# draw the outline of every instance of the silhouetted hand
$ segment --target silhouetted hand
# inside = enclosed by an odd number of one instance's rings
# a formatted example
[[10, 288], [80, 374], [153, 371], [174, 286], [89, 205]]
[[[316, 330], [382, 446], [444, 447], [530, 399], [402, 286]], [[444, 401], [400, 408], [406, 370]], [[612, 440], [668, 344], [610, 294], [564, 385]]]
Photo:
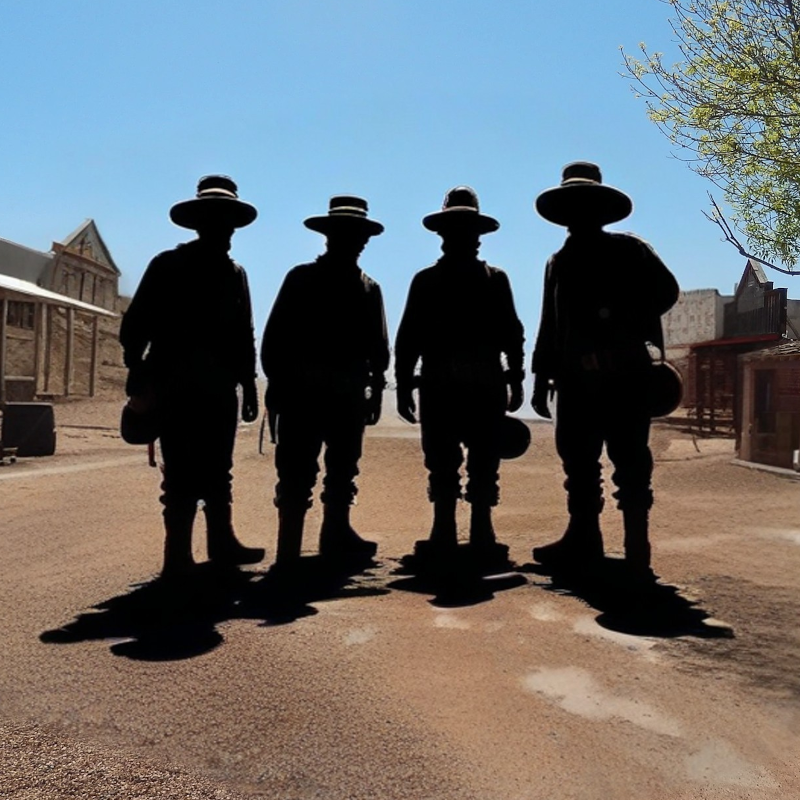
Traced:
[[397, 391], [397, 409], [400, 416], [407, 421], [413, 424], [417, 424], [417, 419], [415, 414], [416, 410], [416, 405], [413, 398], [413, 390], [409, 387], [402, 387], [398, 386]]
[[531, 404], [535, 412], [540, 416], [547, 419], [551, 419], [552, 415], [548, 406], [548, 401], [552, 400], [554, 393], [554, 386], [550, 381], [537, 375], [534, 381], [534, 386]]
[[255, 381], [251, 384], [247, 384], [243, 385], [241, 417], [244, 422], [252, 422], [258, 418], [258, 404], [257, 391]]
[[509, 395], [507, 405], [507, 410], [510, 412], [515, 412], [523, 405], [524, 395], [523, 385], [521, 381], [514, 381], [509, 384]]

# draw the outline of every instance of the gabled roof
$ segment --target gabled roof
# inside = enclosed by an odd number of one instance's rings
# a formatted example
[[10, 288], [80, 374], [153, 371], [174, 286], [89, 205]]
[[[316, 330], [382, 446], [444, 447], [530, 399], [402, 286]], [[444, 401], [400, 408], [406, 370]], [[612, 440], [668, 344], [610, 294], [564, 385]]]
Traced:
[[63, 240], [59, 243], [67, 251], [83, 255], [107, 266], [118, 275], [121, 274], [101, 236], [93, 219], [86, 219], [83, 223]]
[[50, 291], [30, 282], [9, 276], [0, 274], [0, 293], [9, 292], [37, 299], [47, 304], [65, 307], [70, 307], [96, 315], [114, 317], [118, 315], [106, 309], [80, 301], [65, 295]]
[[768, 280], [765, 272], [763, 266], [751, 258], [748, 258], [741, 278], [737, 286], [735, 294], [736, 299], [748, 288], [748, 274], [752, 273], [757, 284], [761, 287], [772, 289], [772, 282]]
[[0, 239], [0, 275], [10, 276], [36, 284], [43, 276], [53, 258], [52, 254], [41, 252], [4, 239]]

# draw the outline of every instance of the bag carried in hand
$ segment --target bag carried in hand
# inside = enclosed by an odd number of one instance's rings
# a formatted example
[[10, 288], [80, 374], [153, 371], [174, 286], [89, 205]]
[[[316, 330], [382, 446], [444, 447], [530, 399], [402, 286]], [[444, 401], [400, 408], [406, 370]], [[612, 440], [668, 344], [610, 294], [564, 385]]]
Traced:
[[120, 432], [124, 441], [133, 445], [151, 444], [160, 436], [160, 422], [157, 405], [154, 396], [149, 395], [129, 398], [122, 410], [120, 425]]

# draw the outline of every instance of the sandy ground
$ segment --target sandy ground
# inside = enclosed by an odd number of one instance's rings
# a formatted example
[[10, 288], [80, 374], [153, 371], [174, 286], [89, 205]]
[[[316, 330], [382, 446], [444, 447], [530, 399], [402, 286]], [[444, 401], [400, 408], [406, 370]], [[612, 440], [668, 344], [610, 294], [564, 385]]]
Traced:
[[[562, 479], [549, 425], [532, 425], [534, 445], [522, 459], [504, 463], [496, 527], [518, 567], [506, 574], [457, 584], [420, 580], [402, 569], [401, 559], [427, 531], [430, 513], [416, 429], [389, 416], [366, 440], [355, 525], [380, 545], [376, 562], [362, 573], [343, 577], [324, 572], [314, 557], [320, 507], [308, 514], [304, 571], [291, 592], [277, 591], [267, 572], [275, 546], [272, 451], [258, 455], [258, 425], [242, 426], [237, 446], [235, 519], [242, 540], [269, 548], [266, 563], [236, 575], [218, 576], [205, 569], [176, 596], [153, 584], [161, 549], [157, 470], [148, 467], [143, 449], [128, 447], [117, 437], [118, 400], [58, 405], [58, 454], [0, 468], [2, 652], [0, 671], [0, 796], [11, 798], [412, 798], [416, 800], [530, 800], [800, 798], [800, 532], [797, 481], [732, 465], [730, 440], [699, 441], [667, 429], [654, 430], [657, 504], [653, 511], [654, 564], [662, 580], [653, 596], [642, 597], [620, 585], [618, 564], [610, 560], [604, 581], [568, 587], [535, 570], [529, 549], [561, 532], [565, 519]], [[620, 552], [620, 518], [610, 502], [602, 518], [609, 552]], [[202, 525], [197, 527], [196, 556], [203, 559]]]

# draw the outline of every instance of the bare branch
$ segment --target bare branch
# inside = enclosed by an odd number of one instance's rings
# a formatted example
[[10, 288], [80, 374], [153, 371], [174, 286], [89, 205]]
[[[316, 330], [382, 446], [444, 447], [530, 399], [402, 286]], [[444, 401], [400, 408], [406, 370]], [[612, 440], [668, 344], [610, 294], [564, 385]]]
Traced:
[[728, 222], [710, 192], [709, 197], [714, 212], [710, 214], [705, 211], [702, 212], [708, 220], [718, 225], [724, 234], [724, 240], [732, 244], [742, 256], [755, 261], [769, 268], [784, 274], [793, 276], [800, 275], [799, 271], [783, 269], [770, 262], [756, 256], [747, 251], [737, 238]]

